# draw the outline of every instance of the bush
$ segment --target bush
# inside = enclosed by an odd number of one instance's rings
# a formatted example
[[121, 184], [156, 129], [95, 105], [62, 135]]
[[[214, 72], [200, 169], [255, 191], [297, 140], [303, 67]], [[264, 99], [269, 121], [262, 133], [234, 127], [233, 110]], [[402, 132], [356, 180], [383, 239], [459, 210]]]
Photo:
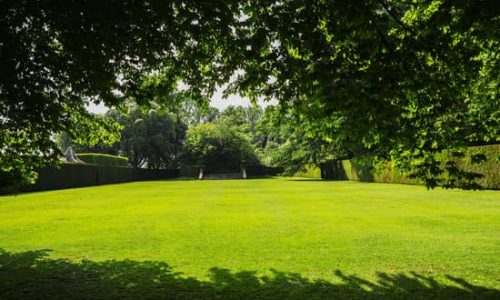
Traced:
[[80, 153], [76, 155], [78, 158], [86, 163], [91, 164], [103, 166], [116, 166], [127, 167], [128, 165], [128, 159], [125, 157], [118, 156], [106, 154], [90, 153]]

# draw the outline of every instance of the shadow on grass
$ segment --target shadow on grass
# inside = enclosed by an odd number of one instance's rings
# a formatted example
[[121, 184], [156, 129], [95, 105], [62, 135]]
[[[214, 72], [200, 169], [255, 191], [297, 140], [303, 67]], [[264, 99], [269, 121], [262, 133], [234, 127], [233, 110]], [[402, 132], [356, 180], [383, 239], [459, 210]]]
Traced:
[[202, 281], [195, 278], [185, 278], [176, 273], [164, 262], [152, 261], [113, 260], [102, 262], [83, 261], [79, 262], [46, 258], [48, 250], [31, 251], [19, 253], [10, 253], [0, 249], [0, 299], [408, 299], [499, 299], [500, 291], [473, 285], [462, 279], [448, 276], [453, 285], [444, 285], [435, 281], [432, 277], [427, 277], [416, 274], [402, 274], [392, 275], [380, 273], [377, 280], [373, 282], [354, 276], [349, 276], [337, 271], [339, 282], [335, 283], [321, 280], [311, 280], [295, 274], [273, 271], [271, 277], [259, 276], [254, 272], [244, 271], [235, 273], [225, 269], [213, 268], [209, 270], [210, 280]]

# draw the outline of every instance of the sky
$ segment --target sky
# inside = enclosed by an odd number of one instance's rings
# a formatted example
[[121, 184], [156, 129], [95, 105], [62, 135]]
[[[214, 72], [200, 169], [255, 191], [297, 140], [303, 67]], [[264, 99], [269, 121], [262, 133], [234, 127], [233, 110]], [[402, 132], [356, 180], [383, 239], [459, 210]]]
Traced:
[[[218, 108], [220, 110], [224, 109], [231, 105], [236, 106], [242, 106], [247, 107], [251, 105], [250, 99], [235, 94], [231, 95], [227, 98], [223, 100], [222, 93], [222, 88], [216, 91], [211, 99], [211, 106]], [[102, 114], [105, 113], [108, 109], [107, 107], [101, 104], [99, 105], [91, 104], [86, 108], [91, 112]], [[267, 102], [259, 101], [258, 104], [259, 106], [264, 107], [274, 104], [274, 102]]]

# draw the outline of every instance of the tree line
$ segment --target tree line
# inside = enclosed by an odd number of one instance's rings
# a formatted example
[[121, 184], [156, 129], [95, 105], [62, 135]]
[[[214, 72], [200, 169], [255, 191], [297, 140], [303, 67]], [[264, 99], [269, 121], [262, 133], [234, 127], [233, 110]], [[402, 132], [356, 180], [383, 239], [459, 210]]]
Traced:
[[242, 164], [283, 167], [286, 174], [291, 175], [310, 164], [317, 164], [326, 159], [333, 157], [325, 147], [326, 143], [315, 137], [307, 137], [305, 129], [294, 125], [291, 121], [283, 118], [277, 106], [269, 106], [265, 108], [254, 106], [230, 106], [221, 111], [214, 107], [204, 108], [186, 104], [176, 109], [158, 108], [146, 110], [134, 104], [130, 104], [125, 109], [119, 110], [113, 109], [100, 116], [110, 122], [115, 122], [120, 131], [114, 142], [100, 141], [92, 145], [81, 144], [71, 139], [68, 133], [59, 134], [55, 138], [62, 153], [70, 146], [78, 153], [101, 153], [126, 156], [130, 165], [135, 168], [166, 169], [178, 168], [182, 165], [187, 166], [203, 166], [209, 171], [238, 171]]

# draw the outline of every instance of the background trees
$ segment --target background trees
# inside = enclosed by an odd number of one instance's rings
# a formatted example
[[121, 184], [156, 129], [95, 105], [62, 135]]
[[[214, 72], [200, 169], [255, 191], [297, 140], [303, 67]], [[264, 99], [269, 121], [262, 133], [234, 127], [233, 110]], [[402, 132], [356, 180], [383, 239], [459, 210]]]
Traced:
[[178, 159], [182, 150], [187, 126], [172, 113], [162, 110], [151, 110], [144, 112], [136, 107], [126, 114], [116, 114], [116, 112], [111, 113], [114, 117], [123, 127], [120, 140], [120, 149], [122, 155], [128, 157], [130, 163], [134, 168], [145, 167], [152, 169], [162, 169], [176, 168], [179, 162]]
[[[155, 100], [151, 97], [142, 98], [144, 90], [148, 90], [151, 96], [164, 95], [175, 88], [178, 78], [194, 87], [190, 91], [191, 98], [201, 101], [202, 95], [214, 89], [217, 81], [200, 81], [200, 67], [209, 65], [214, 54], [214, 47], [221, 48], [225, 36], [231, 36], [230, 24], [239, 16], [238, 4], [231, 1], [222, 1], [215, 3], [201, 3], [197, 1], [84, 1], [20, 1], [8, 0], [0, 2], [0, 100], [0, 166], [2, 171], [15, 171], [29, 177], [34, 167], [57, 161], [60, 153], [55, 142], [50, 138], [54, 134], [65, 132], [73, 139], [79, 139], [88, 144], [95, 144], [98, 139], [110, 139], [118, 129], [88, 113], [85, 108], [86, 103], [104, 103], [110, 107], [118, 105], [131, 98], [142, 104]], [[155, 80], [153, 75], [161, 76], [161, 82]]]
[[225, 122], [216, 122], [214, 123], [205, 123], [190, 127], [187, 133], [187, 137], [185, 149], [183, 157], [183, 162], [187, 164], [204, 166], [206, 171], [217, 171], [232, 172], [239, 171], [242, 163], [255, 164], [259, 162], [247, 137], [243, 134], [235, 127]]
[[90, 146], [80, 144], [70, 139], [68, 134], [64, 133], [58, 135], [57, 141], [61, 150], [64, 151], [68, 146], [72, 146], [76, 152], [83, 152], [104, 153], [117, 155], [121, 155], [127, 157], [130, 165], [136, 168], [142, 167], [152, 169], [167, 169], [176, 168], [179, 163], [179, 157], [183, 148], [187, 126], [181, 118], [177, 115], [164, 109], [151, 109], [148, 111], [141, 110], [137, 105], [131, 104], [127, 109], [121, 110], [112, 110], [100, 117], [115, 122], [119, 127], [117, 141], [110, 145], [103, 142]]

